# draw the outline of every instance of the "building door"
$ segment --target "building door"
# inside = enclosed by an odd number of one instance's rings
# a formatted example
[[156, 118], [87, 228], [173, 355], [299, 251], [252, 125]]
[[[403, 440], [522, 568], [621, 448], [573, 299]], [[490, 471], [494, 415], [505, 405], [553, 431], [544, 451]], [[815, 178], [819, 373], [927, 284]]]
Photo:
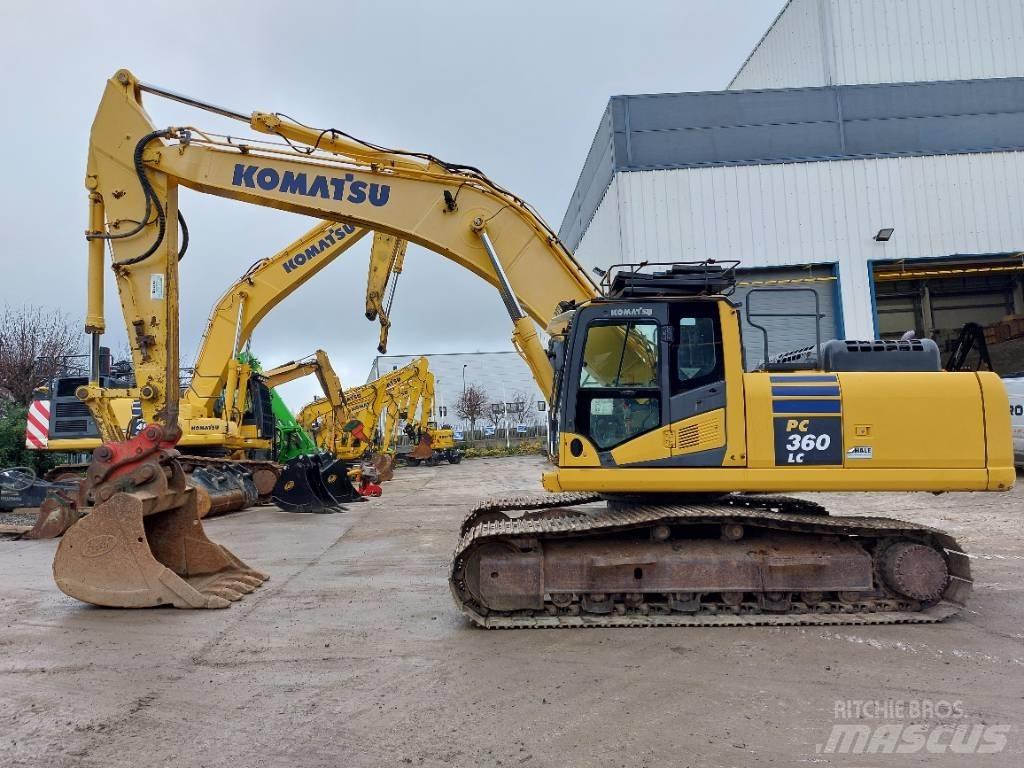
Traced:
[[875, 264], [873, 270], [877, 330], [881, 338], [897, 338], [912, 329], [918, 336], [932, 338], [943, 348], [956, 338], [962, 326], [969, 322], [987, 326], [1024, 309], [1021, 292], [1021, 259], [996, 258], [980, 260], [925, 260], [892, 262]]

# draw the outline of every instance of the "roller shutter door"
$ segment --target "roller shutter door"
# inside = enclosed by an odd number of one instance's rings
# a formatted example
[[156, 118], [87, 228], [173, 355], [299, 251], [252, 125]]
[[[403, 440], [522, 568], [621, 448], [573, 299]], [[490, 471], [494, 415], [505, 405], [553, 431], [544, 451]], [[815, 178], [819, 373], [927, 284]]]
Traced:
[[[752, 289], [761, 288], [811, 289], [817, 294], [821, 321], [821, 341], [839, 337], [835, 302], [836, 282], [832, 265], [801, 268], [744, 270], [738, 272], [738, 287], [731, 298], [734, 303], [741, 304], [742, 331], [745, 354], [745, 367], [749, 370], [756, 368], [763, 358], [764, 341], [761, 331], [748, 326], [746, 319], [747, 296]], [[788, 317], [754, 319], [768, 330], [768, 352], [769, 356], [813, 345], [815, 341], [815, 325], [810, 317]], [[752, 299], [751, 313], [767, 312], [777, 314], [814, 312], [814, 297], [805, 290], [787, 292], [755, 293]]]

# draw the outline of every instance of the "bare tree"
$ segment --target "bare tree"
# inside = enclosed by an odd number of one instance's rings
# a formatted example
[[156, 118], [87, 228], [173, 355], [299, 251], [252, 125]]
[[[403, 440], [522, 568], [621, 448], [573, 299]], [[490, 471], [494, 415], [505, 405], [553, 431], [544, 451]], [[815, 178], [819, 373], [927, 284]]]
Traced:
[[534, 423], [534, 417], [532, 405], [532, 401], [523, 391], [516, 391], [511, 396], [507, 404], [508, 414], [512, 424], [517, 426], [522, 425]]
[[37, 306], [27, 305], [22, 307], [5, 306], [0, 323], [0, 386], [8, 391], [15, 402], [26, 406], [31, 400], [34, 389], [62, 373], [67, 364], [67, 357], [80, 354], [82, 336], [80, 331], [62, 311]]
[[491, 403], [487, 415], [491, 424], [496, 430], [500, 428], [504, 421], [506, 407], [504, 403]]
[[486, 413], [486, 393], [474, 384], [470, 384], [456, 402], [456, 413], [459, 418], [470, 423], [471, 435], [475, 430], [476, 422]]

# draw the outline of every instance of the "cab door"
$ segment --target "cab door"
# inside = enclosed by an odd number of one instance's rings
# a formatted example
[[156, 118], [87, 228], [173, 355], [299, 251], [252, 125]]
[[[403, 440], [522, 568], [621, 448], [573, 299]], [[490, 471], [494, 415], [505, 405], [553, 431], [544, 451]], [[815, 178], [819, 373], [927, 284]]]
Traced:
[[[578, 311], [568, 360], [563, 379], [565, 399], [562, 411], [562, 431], [574, 459], [593, 458], [575, 465], [622, 466], [666, 459], [672, 454], [662, 435], [669, 415], [669, 399], [663, 394], [668, 375], [667, 362], [670, 356], [672, 334], [669, 328], [668, 308], [664, 303], [592, 304]], [[571, 440], [575, 437], [582, 450], [577, 452]]]
[[669, 419], [665, 438], [670, 445], [674, 466], [712, 467], [722, 465], [726, 449], [726, 388], [722, 333], [719, 301], [697, 300], [671, 302], [669, 315], [673, 340], [666, 388], [669, 396]]

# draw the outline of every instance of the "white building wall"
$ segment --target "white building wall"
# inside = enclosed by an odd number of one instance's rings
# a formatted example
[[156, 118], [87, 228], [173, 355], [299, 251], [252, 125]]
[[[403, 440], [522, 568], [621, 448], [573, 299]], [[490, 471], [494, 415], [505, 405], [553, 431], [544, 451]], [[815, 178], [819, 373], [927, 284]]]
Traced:
[[1020, 0], [791, 0], [728, 86], [730, 90], [991, 78], [1024, 76], [1024, 2]]
[[[864, 339], [875, 335], [868, 270], [870, 260], [1024, 251], [1024, 153], [1011, 152], [826, 162], [704, 168], [618, 173], [575, 254], [587, 269], [619, 262], [696, 260], [706, 258], [740, 258], [743, 268], [838, 262], [846, 336]], [[874, 242], [873, 235], [883, 227], [896, 228], [889, 243]], [[617, 241], [618, 251], [608, 248]]]
[[765, 89], [826, 84], [829, 78], [823, 49], [822, 8], [820, 0], [790, 0], [757, 45], [727, 88], [731, 90]]
[[619, 194], [619, 180], [623, 174], [619, 173], [614, 176], [598, 208], [584, 233], [580, 243], [575, 252], [577, 259], [584, 255], [584, 265], [589, 269], [595, 266], [606, 267], [620, 261], [624, 251], [621, 236]]

